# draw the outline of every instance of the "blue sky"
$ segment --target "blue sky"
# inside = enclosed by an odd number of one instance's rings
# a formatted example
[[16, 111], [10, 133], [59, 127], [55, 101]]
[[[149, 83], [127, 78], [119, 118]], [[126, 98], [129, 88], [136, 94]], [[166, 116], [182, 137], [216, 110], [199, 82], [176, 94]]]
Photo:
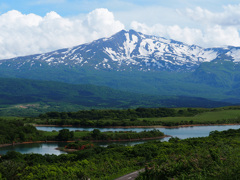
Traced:
[[0, 9], [1, 13], [3, 13], [13, 9], [21, 11], [23, 13], [35, 13], [43, 16], [47, 13], [51, 11], [55, 11], [63, 16], [70, 16], [79, 14], [83, 13], [87, 13], [97, 8], [106, 8], [110, 10], [115, 12], [120, 11], [130, 10], [133, 8], [150, 6], [160, 6], [164, 7], [177, 9], [178, 8], [193, 8], [198, 6], [212, 10], [221, 10], [223, 5], [236, 4], [236, 6], [239, 2], [235, 0], [166, 0], [130, 0], [132, 1], [126, 0], [67, 0], [33, 0], [35, 1], [29, 0], [1, 0], [0, 5]]
[[1, 0], [0, 5], [0, 59], [30, 54], [46, 52], [61, 48], [69, 47], [88, 42], [103, 37], [107, 37], [123, 29], [134, 29], [141, 32], [178, 40], [190, 44], [194, 44], [205, 47], [228, 46], [226, 45], [240, 46], [240, 37], [239, 33], [240, 27], [240, 1], [232, 0], [130, 0], [94, 0], [33, 0]]
[[[190, 8], [201, 7], [207, 9], [214, 12], [219, 12], [223, 11], [223, 7], [229, 5], [238, 5], [240, 1], [232, 0], [130, 0], [89, 0], [33, 0], [1, 0], [0, 5], [0, 13], [2, 14], [7, 12], [11, 10], [17, 10], [24, 14], [34, 13], [41, 16], [45, 16], [48, 12], [54, 11], [59, 14], [63, 17], [70, 17], [82, 15], [87, 14], [92, 11], [98, 8], [105, 8], [114, 13], [117, 18], [125, 23], [129, 23], [134, 20], [141, 20], [140, 18], [144, 19], [146, 23], [159, 23], [168, 21], [169, 25], [171, 22], [176, 23], [179, 17], [175, 10], [183, 10], [183, 12], [186, 8]], [[155, 14], [156, 18], [147, 12], [144, 12], [144, 9], [158, 9], [159, 14]], [[132, 17], [125, 17], [133, 12], [137, 13]], [[182, 23], [178, 21], [179, 25]], [[156, 10], [152, 11], [156, 13]], [[175, 19], [171, 18], [175, 16]]]

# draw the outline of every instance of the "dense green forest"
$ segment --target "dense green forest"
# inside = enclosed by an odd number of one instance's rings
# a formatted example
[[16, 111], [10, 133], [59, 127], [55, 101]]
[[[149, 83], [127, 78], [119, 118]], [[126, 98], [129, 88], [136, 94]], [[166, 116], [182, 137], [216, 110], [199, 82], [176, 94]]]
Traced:
[[111, 145], [107, 147], [100, 147], [95, 145], [90, 148], [83, 148], [82, 150], [66, 154], [58, 155], [23, 154], [11, 151], [4, 155], [0, 159], [0, 177], [3, 179], [86, 179], [113, 179], [127, 173], [138, 169], [145, 168], [145, 172], [138, 177], [139, 180], [160, 179], [231, 179], [239, 179], [240, 175], [239, 171], [240, 165], [240, 129], [236, 130], [231, 130], [220, 132], [217, 131], [211, 132], [209, 137], [193, 138], [182, 140], [176, 138], [172, 138], [167, 142], [153, 141], [133, 146]]
[[4, 119], [0, 119], [0, 144], [12, 143], [14, 142], [33, 141], [42, 140], [42, 137], [41, 132], [40, 132], [34, 127], [30, 125], [24, 125], [24, 122], [21, 120], [14, 120]]
[[184, 140], [179, 140], [178, 138], [174, 138], [170, 139], [169, 143], [166, 143], [165, 149], [167, 153], [163, 150], [159, 150], [157, 155], [146, 164], [145, 169], [146, 171], [140, 175], [137, 179], [140, 180], [145, 180], [150, 179], [154, 180], [161, 179], [240, 179], [240, 174], [239, 170], [240, 166], [240, 129], [236, 130], [229, 129], [231, 130], [221, 132], [215, 131], [211, 132], [209, 137], [205, 138], [192, 138]]
[[[108, 119], [128, 119], [135, 118], [156, 117], [162, 117], [175, 116], [179, 114], [174, 110], [176, 109], [166, 108], [137, 108], [137, 109], [117, 110], [91, 110], [85, 111], [71, 112], [65, 113], [67, 112], [58, 113], [60, 112], [50, 112], [43, 114], [42, 113], [39, 117], [43, 119], [44, 118], [50, 118], [59, 119], [57, 118], [64, 119], [89, 119], [93, 120]], [[189, 108], [186, 113], [187, 114], [191, 115], [198, 112], [198, 110]]]

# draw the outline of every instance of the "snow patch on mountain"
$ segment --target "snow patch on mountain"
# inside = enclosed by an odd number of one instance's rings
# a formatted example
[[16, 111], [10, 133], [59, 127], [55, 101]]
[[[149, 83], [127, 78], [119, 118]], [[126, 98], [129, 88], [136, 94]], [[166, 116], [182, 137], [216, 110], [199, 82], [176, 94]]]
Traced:
[[234, 48], [233, 49], [226, 53], [226, 55], [231, 56], [233, 57], [234, 61], [232, 62], [240, 62], [240, 49]]
[[104, 49], [106, 54], [109, 56], [112, 61], [118, 61], [119, 58], [117, 57], [119, 57], [117, 53], [116, 52], [112, 50], [112, 48], [107, 47]]
[[129, 33], [125, 33], [126, 40], [123, 44], [125, 52], [127, 58], [130, 58], [131, 56], [131, 54], [136, 47], [136, 43], [138, 42], [138, 37], [134, 35], [130, 36], [130, 35]]

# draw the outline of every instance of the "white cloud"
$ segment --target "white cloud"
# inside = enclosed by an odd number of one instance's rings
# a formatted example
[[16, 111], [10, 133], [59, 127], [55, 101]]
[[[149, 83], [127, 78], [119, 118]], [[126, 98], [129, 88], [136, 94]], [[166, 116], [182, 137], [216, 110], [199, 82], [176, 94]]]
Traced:
[[217, 46], [231, 45], [234, 46], [240, 46], [240, 38], [239, 33], [237, 28], [233, 27], [222, 27], [218, 25], [215, 25], [215, 26], [208, 28], [207, 28], [203, 38], [203, 40], [206, 45]]
[[[124, 25], [119, 21], [117, 21], [114, 19], [114, 15], [107, 10], [108, 9], [97, 9], [88, 14], [84, 24], [88, 24], [87, 25], [91, 30], [94, 34], [95, 37], [93, 38], [97, 38], [103, 36], [108, 36], [109, 34], [108, 30], [111, 30], [111, 33], [120, 31], [120, 30], [124, 29]], [[104, 31], [103, 33], [102, 29], [106, 29], [105, 33]]]
[[81, 19], [77, 18], [74, 19], [64, 18], [55, 12], [51, 12], [47, 14], [43, 17], [33, 14], [29, 14], [25, 15], [18, 11], [14, 10], [8, 12], [4, 14], [0, 15], [0, 59], [11, 58], [11, 57], [20, 56], [51, 51], [57, 49], [74, 46], [88, 42], [100, 38], [111, 35], [123, 29], [124, 29], [124, 25], [120, 22], [115, 19], [113, 14], [106, 9], [96, 9], [88, 14], [87, 16]]
[[236, 46], [240, 46], [240, 38], [239, 33], [237, 28], [233, 27], [222, 27], [218, 25], [216, 25], [211, 27], [207, 27], [203, 30], [199, 29], [189, 28], [188, 27], [182, 28], [181, 27], [177, 25], [171, 26], [165, 26], [160, 24], [156, 24], [152, 26], [147, 26], [146, 24], [140, 23], [139, 23], [135, 21], [131, 25], [132, 28], [138, 31], [142, 32], [146, 34], [150, 34], [176, 40], [189, 44], [194, 44], [199, 45], [205, 47], [216, 47], [229, 45]]
[[207, 24], [212, 24], [224, 26], [240, 26], [240, 4], [238, 5], [232, 5], [224, 6], [222, 12], [217, 12], [219, 13], [212, 12], [206, 9], [200, 8], [202, 7], [197, 7], [194, 9], [186, 9], [185, 13], [181, 13], [183, 14], [195, 21], [202, 22], [200, 23]]

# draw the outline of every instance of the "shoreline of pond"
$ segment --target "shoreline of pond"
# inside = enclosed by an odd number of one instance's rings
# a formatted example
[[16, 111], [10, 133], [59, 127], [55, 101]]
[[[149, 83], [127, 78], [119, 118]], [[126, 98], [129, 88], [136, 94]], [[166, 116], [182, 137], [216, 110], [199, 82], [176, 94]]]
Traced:
[[240, 123], [231, 123], [227, 124], [190, 124], [174, 126], [162, 126], [158, 125], [150, 126], [103, 126], [99, 127], [95, 126], [82, 126], [66, 125], [51, 125], [37, 124], [33, 124], [33, 126], [38, 127], [68, 127], [85, 128], [114, 128], [112, 129], [124, 128], [128, 129], [133, 128], [164, 128], [169, 129], [182, 128], [189, 127], [206, 126], [221, 126], [236, 125], [240, 125]]

